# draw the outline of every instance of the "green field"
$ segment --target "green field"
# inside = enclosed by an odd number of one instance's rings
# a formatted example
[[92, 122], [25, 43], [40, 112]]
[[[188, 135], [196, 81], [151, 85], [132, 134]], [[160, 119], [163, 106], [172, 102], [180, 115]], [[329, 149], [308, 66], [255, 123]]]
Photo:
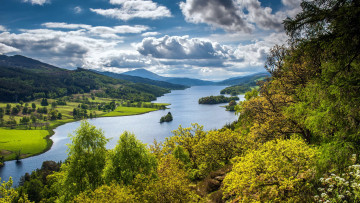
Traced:
[[[36, 130], [35, 127], [31, 127], [31, 130], [28, 130], [28, 126], [24, 125], [19, 125], [12, 127], [16, 129], [4, 128], [0, 128], [0, 156], [4, 156], [5, 160], [10, 160], [15, 159], [15, 152], [21, 151], [21, 158], [23, 158], [39, 154], [47, 150], [51, 145], [51, 141], [49, 137], [51, 130], [66, 123], [76, 121], [72, 115], [73, 109], [79, 106], [80, 102], [71, 101], [67, 101], [65, 106], [60, 105], [56, 106], [55, 110], [62, 114], [62, 119], [58, 120], [39, 121], [48, 123], [48, 126], [38, 127]], [[110, 112], [94, 109], [87, 111], [98, 117], [106, 117], [125, 116], [141, 114], [158, 110], [155, 108], [131, 107], [118, 106], [115, 110]], [[80, 98], [87, 97], [91, 102], [104, 103], [115, 101], [119, 104], [122, 101], [109, 98], [101, 98], [97, 97], [93, 100], [91, 99], [90, 94], [80, 94], [72, 96], [75, 98]], [[37, 107], [41, 107], [41, 99], [39, 99], [28, 103], [29, 107], [31, 107], [31, 103], [35, 103]], [[12, 117], [19, 123], [21, 118], [25, 116], [20, 113]], [[49, 106], [46, 107], [50, 110], [52, 102], [57, 101], [54, 99], [48, 99]], [[0, 103], [0, 108], [5, 109], [7, 103]], [[3, 118], [5, 121], [9, 120], [10, 116], [5, 114]], [[17, 103], [9, 103], [13, 107], [21, 104]], [[166, 104], [158, 103], [157, 105], [170, 105]], [[143, 102], [149, 106], [150, 102]], [[29, 117], [29, 114], [25, 115]]]
[[1, 151], [0, 152], [5, 158], [7, 160], [15, 159], [15, 152], [20, 150], [21, 158], [23, 158], [37, 154], [41, 153], [48, 148], [50, 144], [48, 139], [45, 138], [50, 134], [48, 130], [16, 130], [12, 129], [12, 130], [0, 128], [0, 147]]
[[121, 116], [125, 116], [132, 115], [141, 114], [153, 111], [154, 111], [158, 110], [154, 108], [144, 108], [130, 107], [126, 107], [120, 106], [115, 109], [115, 110], [104, 115], [102, 115], [102, 117], [106, 117]]

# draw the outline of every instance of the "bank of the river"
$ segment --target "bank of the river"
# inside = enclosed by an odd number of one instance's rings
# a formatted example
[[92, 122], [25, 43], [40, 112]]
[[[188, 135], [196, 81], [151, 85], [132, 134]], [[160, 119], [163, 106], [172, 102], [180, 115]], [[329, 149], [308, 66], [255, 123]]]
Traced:
[[[221, 89], [226, 88], [223, 86], [197, 86], [182, 90], [175, 90], [170, 93], [158, 98], [154, 103], [165, 103], [172, 104], [169, 107], [174, 119], [170, 122], [159, 123], [159, 119], [163, 116], [167, 114], [169, 110], [154, 111], [138, 115], [128, 116], [106, 117], [88, 119], [91, 124], [103, 130], [105, 136], [109, 141], [106, 146], [107, 149], [113, 149], [116, 145], [120, 135], [125, 131], [133, 132], [139, 140], [146, 144], [152, 144], [155, 138], [159, 142], [163, 142], [167, 137], [172, 136], [172, 131], [178, 128], [180, 125], [184, 127], [190, 127], [192, 123], [198, 123], [204, 126], [204, 130], [218, 129], [236, 120], [237, 116], [233, 112], [225, 111], [220, 105], [198, 105], [198, 99], [205, 96], [218, 94]], [[44, 153], [24, 159], [19, 162], [14, 161], [7, 161], [4, 167], [0, 168], [0, 176], [3, 181], [8, 181], [9, 177], [13, 177], [14, 185], [18, 185], [21, 178], [25, 173], [29, 173], [41, 167], [43, 161], [52, 160], [57, 162], [66, 160], [68, 145], [71, 141], [68, 135], [73, 133], [80, 125], [80, 121], [75, 121], [64, 124], [54, 129], [54, 134], [51, 138], [53, 143], [50, 149]], [[244, 96], [239, 96], [242, 101]]]
[[[0, 155], [3, 156], [4, 161], [8, 161], [18, 159], [22, 159], [41, 154], [47, 152], [52, 146], [53, 142], [50, 137], [54, 134], [54, 129], [64, 124], [81, 120], [82, 119], [63, 119], [65, 120], [60, 120], [52, 121], [46, 128], [48, 129], [30, 129], [26, 130], [22, 129], [16, 129], [0, 128]], [[158, 110], [160, 110], [155, 108], [131, 107], [118, 106], [114, 111], [109, 112], [105, 112], [96, 116], [99, 117], [112, 117], [125, 116], [138, 115]], [[168, 104], [157, 104], [160, 105], [170, 105]]]

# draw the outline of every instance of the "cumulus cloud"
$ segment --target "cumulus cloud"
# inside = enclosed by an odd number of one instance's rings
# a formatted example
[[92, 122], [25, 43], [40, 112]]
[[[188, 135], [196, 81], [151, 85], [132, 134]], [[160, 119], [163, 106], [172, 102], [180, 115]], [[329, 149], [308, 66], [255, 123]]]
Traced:
[[0, 32], [4, 32], [8, 30], [4, 27], [5, 26], [0, 25]]
[[4, 54], [9, 53], [21, 51], [19, 49], [6, 45], [2, 43], [0, 43], [0, 54]]
[[165, 36], [160, 38], [149, 37], [142, 40], [142, 42], [136, 45], [138, 51], [143, 55], [147, 56], [151, 56], [155, 58], [178, 59], [200, 59], [223, 58], [223, 59], [231, 57], [231, 50], [230, 48], [211, 41], [206, 41], [194, 38], [189, 39], [189, 36], [169, 36]]
[[161, 6], [154, 2], [150, 0], [110, 0], [110, 4], [121, 6], [119, 8], [101, 9], [96, 9], [90, 8], [91, 11], [104, 16], [113, 18], [127, 21], [134, 18], [142, 18], [157, 19], [165, 17], [171, 17], [171, 13], [169, 9], [164, 6]]
[[250, 73], [264, 70], [263, 68], [267, 55], [272, 47], [276, 44], [284, 44], [287, 38], [284, 33], [274, 33], [263, 38], [244, 45], [242, 44], [235, 47], [222, 45], [218, 43], [207, 40], [192, 38], [187, 37], [189, 36], [166, 36], [159, 38], [150, 37], [146, 38], [140, 43], [135, 45], [139, 53], [147, 57], [151, 57], [157, 59], [158, 62], [167, 67], [175, 68], [185, 70], [194, 69], [202, 70], [202, 74], [206, 73], [210, 74], [208, 70], [211, 69], [233, 72], [246, 72]]
[[[276, 44], [280, 45], [285, 44], [288, 37], [283, 33], [274, 33], [270, 35], [261, 40], [255, 41], [252, 43], [244, 45], [240, 44], [234, 51], [234, 55], [238, 58], [244, 58], [244, 60], [240, 65], [239, 67], [258, 67], [262, 69], [263, 69], [264, 63], [266, 61], [267, 55], [272, 47]], [[229, 61], [228, 63], [229, 65], [233, 62]]]
[[264, 30], [269, 30], [282, 31], [283, 29], [282, 21], [288, 16], [294, 16], [300, 9], [300, 0], [281, 0], [286, 9], [275, 12], [269, 7], [262, 7], [259, 0], [187, 0], [180, 3], [180, 8], [185, 17], [186, 21], [194, 23], [205, 23], [210, 25], [215, 28], [220, 28], [228, 32], [243, 32], [248, 33], [253, 31], [257, 27]]
[[221, 28], [227, 31], [232, 32], [242, 31], [245, 32], [251, 32], [254, 28], [244, 20], [244, 15], [236, 6], [233, 0], [186, 0], [186, 2], [181, 2], [180, 7], [185, 18], [188, 22], [197, 23], [206, 23], [216, 28]]
[[40, 59], [43, 59], [47, 62], [62, 66], [68, 67], [81, 66], [83, 58], [91, 51], [99, 52], [116, 46], [118, 42], [117, 40], [97, 39], [90, 37], [82, 30], [65, 32], [46, 29], [36, 29], [34, 30], [21, 30], [20, 34], [6, 32], [0, 33], [0, 43], [4, 44], [4, 45], [15, 48], [21, 54], [32, 57], [36, 57]]
[[283, 28], [282, 22], [286, 17], [285, 13], [281, 12], [277, 12], [273, 15], [272, 10], [270, 7], [261, 7], [261, 3], [257, 0], [238, 0], [239, 7], [242, 9], [246, 9], [248, 12], [247, 16], [247, 20], [252, 23], [254, 23], [260, 28], [264, 30], [272, 30], [281, 31]]
[[[89, 27], [81, 25], [72, 25], [70, 26], [62, 24], [45, 24], [54, 28], [63, 28], [66, 30], [42, 29], [32, 29], [34, 30], [19, 29], [20, 33], [16, 33], [4, 32], [0, 33], [0, 53], [14, 53], [36, 58], [45, 62], [65, 68], [71, 68], [80, 67], [92, 69], [112, 71], [119, 72], [119, 70], [129, 68], [139, 68], [150, 67], [159, 64], [156, 60], [150, 57], [145, 57], [134, 50], [124, 49], [121, 45], [122, 41], [116, 38], [111, 38], [111, 34], [122, 33], [137, 33], [149, 28], [141, 26], [126, 26], [104, 27], [99, 26], [93, 27]], [[77, 30], [72, 30], [72, 28], [80, 28]], [[85, 27], [90, 29], [83, 29]]]
[[33, 5], [42, 5], [46, 3], [50, 3], [50, 0], [23, 0], [23, 2], [30, 3]]

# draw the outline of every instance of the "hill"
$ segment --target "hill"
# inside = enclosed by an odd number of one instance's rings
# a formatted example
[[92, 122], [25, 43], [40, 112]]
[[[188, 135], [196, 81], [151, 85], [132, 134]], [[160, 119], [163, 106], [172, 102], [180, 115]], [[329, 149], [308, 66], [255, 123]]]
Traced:
[[129, 75], [134, 76], [151, 79], [152, 80], [162, 81], [175, 84], [187, 86], [198, 86], [211, 85], [215, 85], [215, 83], [211, 81], [206, 81], [198, 79], [189, 78], [177, 77], [166, 77], [160, 76], [147, 70], [143, 69], [137, 69], [135, 70], [129, 71], [121, 74], [124, 75]]
[[59, 68], [33, 59], [18, 55], [10, 56], [0, 55], [0, 101], [11, 102], [16, 102], [21, 100], [28, 101], [40, 98], [55, 98], [68, 95], [80, 93], [86, 93], [95, 90], [99, 96], [116, 98], [137, 101], [150, 101], [170, 91], [169, 89], [147, 84], [137, 84], [124, 80], [116, 79], [90, 71], [85, 69], [79, 68], [75, 70], [68, 70]]
[[113, 78], [125, 80], [130, 81], [136, 83], [141, 83], [146, 84], [153, 85], [165, 88], [176, 90], [184, 89], [188, 87], [188, 86], [176, 84], [168, 82], [157, 80], [136, 76], [129, 75], [123, 74], [119, 74], [111, 72], [97, 72], [97, 73], [108, 76]]
[[263, 79], [270, 76], [270, 74], [266, 72], [267, 73], [257, 73], [250, 75], [245, 76], [237, 77], [230, 78], [217, 83], [219, 85], [239, 85], [252, 83], [251, 86], [255, 86], [256, 85], [256, 81], [259, 80]]

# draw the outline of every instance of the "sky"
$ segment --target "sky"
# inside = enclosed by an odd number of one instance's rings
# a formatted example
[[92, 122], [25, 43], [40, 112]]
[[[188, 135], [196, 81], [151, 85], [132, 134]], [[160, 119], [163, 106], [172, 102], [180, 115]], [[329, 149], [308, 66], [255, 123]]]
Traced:
[[264, 66], [268, 52], [276, 44], [285, 44], [288, 39], [284, 31], [282, 21], [288, 17], [293, 17], [301, 11], [300, 0], [1, 0], [0, 11], [0, 54], [13, 55], [18, 54], [33, 58], [62, 68], [73, 69], [77, 67], [102, 71], [109, 71], [119, 73], [139, 68], [143, 68], [163, 76], [188, 77], [215, 81], [265, 71]]

